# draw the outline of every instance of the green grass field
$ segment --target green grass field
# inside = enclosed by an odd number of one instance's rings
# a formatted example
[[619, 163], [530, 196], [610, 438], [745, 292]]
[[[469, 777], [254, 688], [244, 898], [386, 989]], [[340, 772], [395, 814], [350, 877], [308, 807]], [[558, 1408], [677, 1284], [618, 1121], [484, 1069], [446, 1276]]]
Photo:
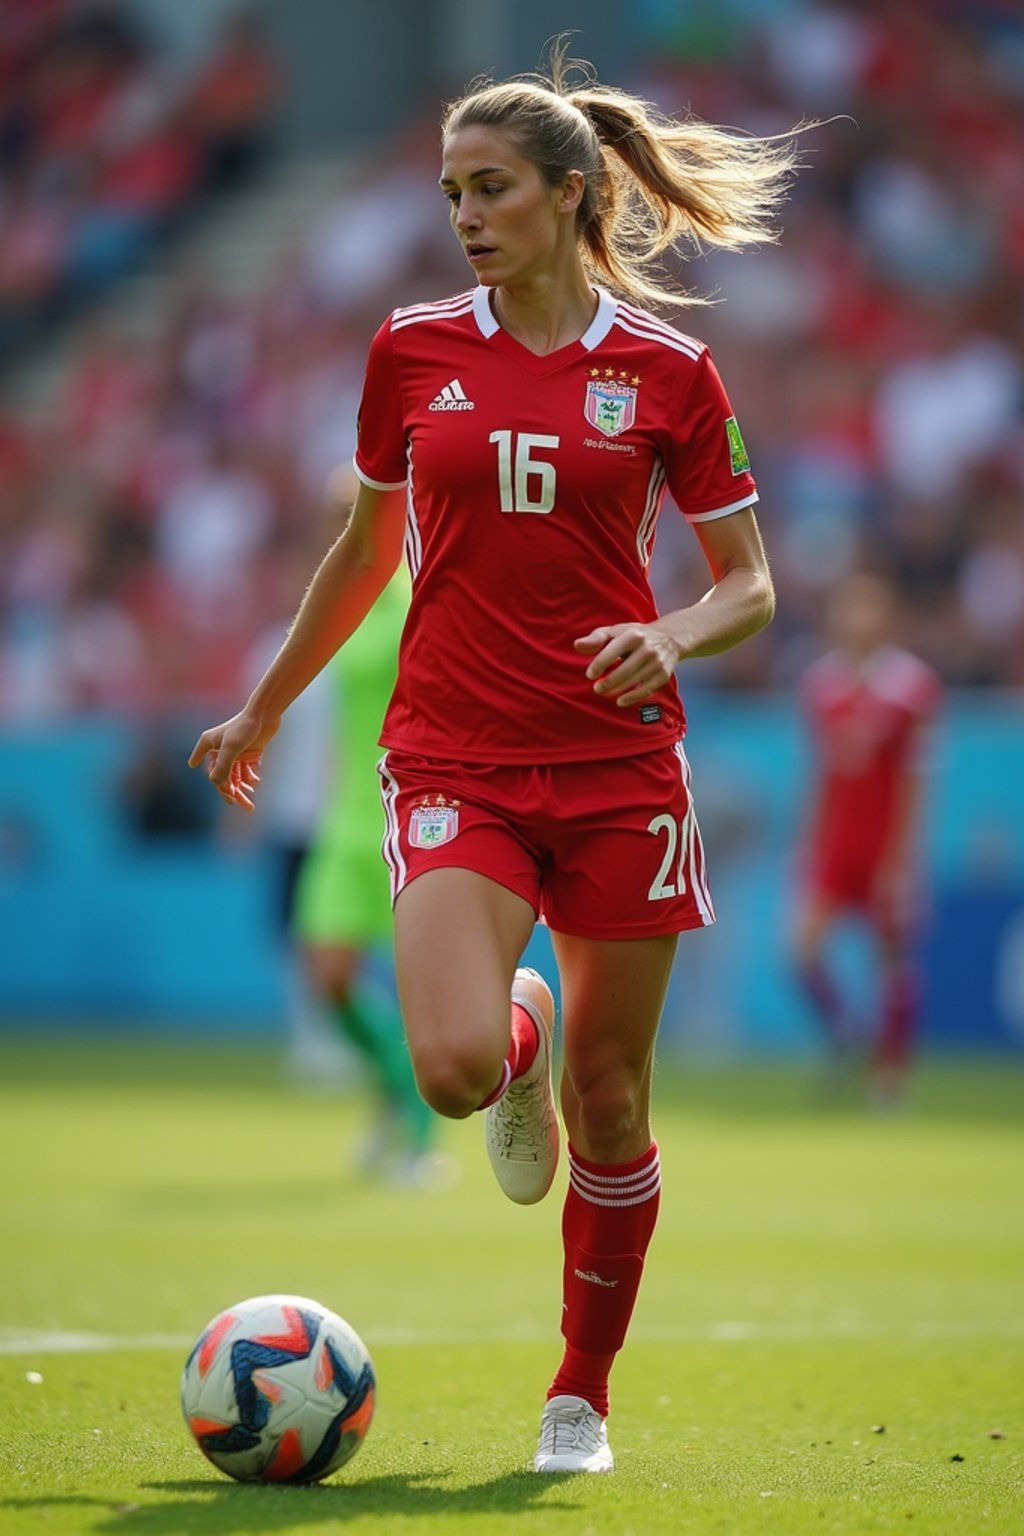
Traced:
[[[680, 1533], [1024, 1532], [1024, 1079], [1018, 1067], [925, 1067], [909, 1114], [873, 1118], [854, 1102], [822, 1104], [799, 1069], [713, 1074], [660, 1070], [657, 1124], [666, 1180], [661, 1215], [630, 1343], [613, 1376], [613, 1478], [543, 1479], [527, 1473], [540, 1405], [558, 1353], [559, 1192], [532, 1210], [508, 1206], [490, 1180], [479, 1120], [445, 1128], [462, 1177], [452, 1190], [423, 1195], [366, 1185], [347, 1168], [362, 1113], [359, 1096], [309, 1096], [284, 1083], [275, 1052], [85, 1040], [36, 1043], [0, 1037], [0, 1426], [0, 1531], [6, 1536], [70, 1533], [407, 1536], [533, 1536], [676, 1536]], [[211, 1315], [244, 1296], [272, 1290], [312, 1295], [349, 1318], [371, 1346], [379, 1377], [378, 1415], [360, 1455], [328, 1483], [303, 1490], [237, 1485], [211, 1469], [186, 1435], [176, 1395], [187, 1346]]]

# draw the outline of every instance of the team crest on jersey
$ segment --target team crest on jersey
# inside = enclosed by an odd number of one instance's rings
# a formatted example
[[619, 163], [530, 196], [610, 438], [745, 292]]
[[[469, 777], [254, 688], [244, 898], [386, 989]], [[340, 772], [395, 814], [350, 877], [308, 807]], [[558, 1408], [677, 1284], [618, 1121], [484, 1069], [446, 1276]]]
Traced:
[[458, 803], [447, 802], [442, 796], [428, 798], [423, 802], [411, 810], [409, 839], [412, 846], [423, 848], [437, 847], [453, 839], [459, 830], [459, 814]]
[[584, 408], [584, 414], [586, 421], [605, 437], [615, 437], [628, 430], [635, 422], [638, 391], [636, 385], [639, 381], [624, 382], [622, 378], [609, 377], [610, 369], [604, 377], [593, 377], [587, 381]]

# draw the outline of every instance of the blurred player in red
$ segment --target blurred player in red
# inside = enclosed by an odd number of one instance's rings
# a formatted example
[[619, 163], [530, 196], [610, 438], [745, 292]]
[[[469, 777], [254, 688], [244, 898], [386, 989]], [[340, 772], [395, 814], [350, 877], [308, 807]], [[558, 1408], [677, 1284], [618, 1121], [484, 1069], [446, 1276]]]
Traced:
[[849, 1009], [823, 958], [835, 924], [851, 912], [868, 924], [876, 942], [880, 966], [880, 1022], [871, 1047], [871, 1088], [878, 1104], [893, 1102], [902, 1091], [914, 1040], [919, 1002], [919, 985], [914, 950], [922, 907], [920, 831], [923, 759], [943, 690], [935, 671], [893, 641], [896, 619], [894, 592], [881, 578], [857, 573], [841, 583], [830, 601], [826, 624], [835, 647], [809, 667], [801, 685], [801, 702], [816, 756], [815, 786], [803, 848], [797, 946], [800, 979], [828, 1039], [833, 1064], [840, 1066], [857, 1055], [861, 1043]]
[[[607, 1472], [613, 1464], [606, 1432], [609, 1369], [626, 1335], [658, 1209], [661, 1170], [649, 1116], [656, 1035], [679, 932], [714, 921], [685, 755], [676, 665], [738, 645], [771, 619], [774, 594], [753, 510], [757, 496], [736, 418], [705, 346], [639, 307], [668, 297], [649, 261], [684, 239], [732, 248], [767, 237], [793, 163], [792, 146], [662, 117], [638, 99], [586, 80], [573, 89], [556, 51], [552, 77], [476, 89], [447, 109], [442, 127], [441, 194], [476, 283], [467, 293], [394, 311], [370, 345], [355, 464], [361, 482], [349, 528], [320, 565], [281, 653], [237, 716], [201, 734], [191, 758], [230, 802], [252, 808], [260, 755], [286, 707], [360, 623], [405, 551], [413, 582], [395, 689], [381, 735], [400, 1003], [420, 1092], [435, 1111], [458, 1119], [484, 1108], [487, 1149], [502, 1190], [520, 1204], [542, 1199], [554, 1180], [560, 1138], [551, 1082], [552, 992], [537, 973], [517, 967], [539, 916], [551, 929], [561, 985], [564, 1056], [560, 1102], [568, 1136], [569, 1184], [563, 1210], [563, 1355], [542, 1415], [535, 1471]], [[660, 616], [647, 574], [666, 487], [691, 525], [707, 561], [712, 585], [694, 604]]]

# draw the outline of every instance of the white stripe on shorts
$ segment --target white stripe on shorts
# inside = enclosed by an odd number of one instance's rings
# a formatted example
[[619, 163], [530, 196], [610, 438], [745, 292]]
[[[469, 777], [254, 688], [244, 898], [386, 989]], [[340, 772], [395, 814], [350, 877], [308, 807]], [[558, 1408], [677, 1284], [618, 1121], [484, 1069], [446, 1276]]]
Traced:
[[707, 876], [706, 861], [703, 844], [693, 804], [691, 768], [684, 749], [683, 742], [675, 743], [674, 749], [680, 762], [682, 775], [689, 801], [689, 809], [687, 817], [689, 872], [689, 883], [705, 926], [714, 924], [716, 917]]
[[382, 853], [389, 870], [392, 905], [406, 882], [408, 871], [400, 845], [400, 831], [396, 807], [399, 787], [389, 765], [386, 751], [376, 767], [381, 780], [381, 795], [385, 817], [385, 829], [381, 845]]

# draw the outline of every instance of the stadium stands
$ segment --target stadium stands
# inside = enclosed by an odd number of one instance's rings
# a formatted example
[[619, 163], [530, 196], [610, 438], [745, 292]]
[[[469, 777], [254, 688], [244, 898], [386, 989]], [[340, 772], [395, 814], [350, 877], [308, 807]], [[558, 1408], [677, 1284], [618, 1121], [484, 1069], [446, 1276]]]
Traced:
[[206, 194], [250, 166], [264, 143], [278, 92], [277, 67], [246, 15], [232, 16], [213, 47], [185, 69], [142, 24], [138, 8], [122, 0], [7, 0], [0, 13], [0, 365], [16, 360], [48, 321], [61, 317], [129, 271], [176, 228]]
[[[1024, 27], [1015, 6], [897, 4], [790, 4], [780, 7], [703, 8], [703, 33], [652, 31], [641, 85], [665, 107], [773, 133], [804, 117], [833, 120], [811, 132], [780, 246], [688, 266], [686, 284], [727, 302], [681, 313], [677, 323], [710, 340], [741, 416], [762, 495], [762, 518], [779, 588], [779, 619], [761, 638], [702, 668], [703, 679], [723, 689], [787, 686], [816, 646], [823, 593], [848, 565], [866, 560], [899, 580], [909, 642], [953, 684], [1011, 688], [1024, 684], [1024, 289]], [[413, 123], [366, 164], [365, 175], [292, 239], [291, 255], [267, 290], [252, 296], [194, 279], [179, 289], [150, 348], [101, 328], [45, 421], [0, 418], [0, 717], [13, 721], [102, 709], [167, 713], [237, 699], [244, 659], [286, 552], [315, 554], [324, 536], [316, 508], [327, 470], [351, 451], [354, 410], [368, 337], [392, 305], [468, 286], [434, 183], [435, 128]], [[245, 164], [263, 142], [280, 77], [257, 36], [241, 26], [196, 76], [170, 84], [125, 6], [105, 4], [83, 28], [76, 8], [53, 2], [5, 7], [0, 54], [0, 345], [17, 346], [25, 321], [110, 283], [204, 191]], [[660, 556], [662, 601], [687, 601], [706, 581], [694, 543], [664, 518]]]

